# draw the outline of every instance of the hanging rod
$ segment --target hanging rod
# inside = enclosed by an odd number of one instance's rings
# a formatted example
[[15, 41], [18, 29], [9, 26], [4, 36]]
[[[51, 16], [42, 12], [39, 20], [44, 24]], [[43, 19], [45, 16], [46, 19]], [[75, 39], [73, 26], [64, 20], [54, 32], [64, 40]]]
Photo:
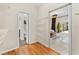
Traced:
[[79, 13], [75, 13], [75, 15], [79, 15]]
[[58, 16], [57, 18], [67, 17], [69, 15], [64, 15], [62, 16]]
[[58, 18], [67, 17], [69, 15], [64, 15], [60, 16], [52, 17], [53, 18]]
[[49, 12], [49, 13], [53, 11], [55, 11], [59, 9], [63, 8], [67, 6], [72, 5], [72, 3], [68, 3], [68, 4], [62, 6], [58, 8], [54, 9], [50, 11]]

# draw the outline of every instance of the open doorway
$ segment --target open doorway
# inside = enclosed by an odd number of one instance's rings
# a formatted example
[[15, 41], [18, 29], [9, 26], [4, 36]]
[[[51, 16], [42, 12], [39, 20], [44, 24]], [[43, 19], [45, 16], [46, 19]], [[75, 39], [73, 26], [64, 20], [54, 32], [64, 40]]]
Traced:
[[18, 12], [18, 34], [19, 46], [20, 47], [24, 45], [29, 44], [29, 14], [24, 12]]

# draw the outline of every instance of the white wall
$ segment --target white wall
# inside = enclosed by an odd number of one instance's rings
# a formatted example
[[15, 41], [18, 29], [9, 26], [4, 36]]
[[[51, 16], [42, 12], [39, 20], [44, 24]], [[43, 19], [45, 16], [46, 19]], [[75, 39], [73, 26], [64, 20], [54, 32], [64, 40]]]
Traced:
[[[2, 28], [8, 29], [8, 31], [7, 36], [2, 39], [3, 40], [4, 38], [5, 41], [2, 41], [2, 43], [0, 47], [0, 53], [7, 51], [11, 49], [14, 49], [18, 47], [19, 45], [18, 46], [19, 43], [17, 35], [17, 15], [18, 11], [23, 11], [27, 13], [27, 11], [30, 15], [30, 43], [32, 43], [36, 41], [35, 38], [35, 33], [36, 35], [35, 30], [35, 21], [37, 16], [37, 12], [36, 8], [29, 4], [0, 4], [1, 8], [0, 6], [0, 29], [4, 29]], [[3, 8], [4, 7], [6, 8]]]
[[[74, 4], [76, 3], [72, 4], [72, 54], [79, 54], [79, 6], [78, 8], [79, 4], [79, 3]], [[75, 14], [78, 13], [78, 15]]]
[[[14, 19], [12, 12], [11, 14], [11, 10], [8, 9], [8, 4], [0, 4], [0, 6], [3, 8], [0, 8], [0, 23], [1, 21], [0, 25], [0, 29], [8, 29], [8, 31], [7, 35], [3, 38], [0, 39], [1, 40], [0, 47], [0, 53], [4, 52], [10, 49], [14, 49], [14, 48], [18, 47], [17, 33], [16, 28], [16, 16]], [[2, 10], [1, 11], [1, 9], [2, 9]]]

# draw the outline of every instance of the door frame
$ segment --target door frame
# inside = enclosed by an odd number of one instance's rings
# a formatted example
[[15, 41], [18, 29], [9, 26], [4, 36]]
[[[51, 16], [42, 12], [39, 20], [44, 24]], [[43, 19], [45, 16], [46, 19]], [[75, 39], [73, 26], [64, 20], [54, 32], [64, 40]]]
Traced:
[[30, 17], [29, 16], [30, 14], [24, 11], [18, 11], [17, 14], [17, 38], [19, 42], [18, 41], [18, 45], [20, 48], [20, 44], [19, 33], [19, 23], [18, 25], [19, 21], [19, 13], [27, 14], [28, 16], [28, 38], [27, 42], [29, 42], [27, 44], [31, 43], [28, 41], [30, 41], [29, 38], [30, 34], [29, 36], [29, 27], [30, 29], [29, 24]]

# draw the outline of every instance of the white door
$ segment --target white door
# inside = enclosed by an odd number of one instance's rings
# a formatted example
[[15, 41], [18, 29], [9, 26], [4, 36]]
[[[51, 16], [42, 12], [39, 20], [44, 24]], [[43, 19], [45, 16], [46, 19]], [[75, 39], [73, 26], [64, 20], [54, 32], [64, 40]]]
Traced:
[[23, 12], [19, 12], [18, 15], [18, 33], [19, 45], [22, 46], [26, 44], [29, 44], [29, 15], [28, 14]]

